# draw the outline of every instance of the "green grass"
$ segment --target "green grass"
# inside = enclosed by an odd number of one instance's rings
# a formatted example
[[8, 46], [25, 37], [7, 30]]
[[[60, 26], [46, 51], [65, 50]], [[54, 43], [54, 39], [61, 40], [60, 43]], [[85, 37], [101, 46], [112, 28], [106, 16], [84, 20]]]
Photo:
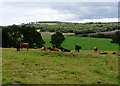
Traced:
[[[69, 36], [65, 36], [66, 39], [65, 40], [62, 45], [62, 47], [67, 48], [73, 50], [74, 50], [75, 44], [77, 44], [81, 46], [82, 46], [82, 50], [93, 50], [93, 48], [97, 46], [98, 48], [99, 46], [100, 51], [117, 51], [118, 50], [118, 46], [115, 44], [110, 43], [111, 41], [111, 39], [107, 39], [93, 38], [78, 37]], [[45, 45], [47, 46], [51, 46], [50, 42], [51, 38], [50, 34], [45, 34], [45, 36], [43, 32], [42, 34], [43, 38], [46, 43]]]
[[[2, 59], [3, 65], [3, 69], [2, 73], [3, 75], [2, 79], [4, 81], [1, 83], [5, 84], [13, 82], [20, 82], [28, 84], [96, 84], [99, 82], [102, 84], [118, 84], [118, 78], [117, 80], [118, 74], [118, 59], [116, 55], [109, 54], [107, 55], [100, 55], [99, 53], [95, 53], [92, 51], [82, 51], [79, 53], [74, 52], [74, 51], [67, 53], [61, 52], [41, 51], [38, 49], [34, 50], [30, 49], [29, 51], [24, 50], [19, 52], [15, 51], [17, 50], [12, 48], [10, 49], [2, 49], [3, 51], [3, 61]], [[106, 61], [108, 62], [106, 65]]]
[[2, 49], [0, 47], [0, 85], [2, 85]]

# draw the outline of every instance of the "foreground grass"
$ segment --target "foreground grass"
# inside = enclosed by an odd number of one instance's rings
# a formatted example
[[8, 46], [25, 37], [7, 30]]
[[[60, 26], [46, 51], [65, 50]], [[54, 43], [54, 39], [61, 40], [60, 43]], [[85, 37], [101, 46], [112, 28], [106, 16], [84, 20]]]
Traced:
[[0, 48], [0, 85], [2, 85], [2, 48]]
[[118, 59], [116, 55], [110, 55], [112, 54], [106, 55], [100, 55], [97, 53], [92, 52], [94, 51], [82, 51], [79, 53], [77, 53], [73, 51], [69, 53], [59, 52], [40, 51], [39, 49], [37, 50], [31, 50], [27, 51], [25, 50], [18, 52], [14, 49], [3, 49], [3, 84], [11, 83], [12, 82], [19, 81], [23, 83], [30, 84], [98, 84], [96, 83], [105, 84], [118, 84]]

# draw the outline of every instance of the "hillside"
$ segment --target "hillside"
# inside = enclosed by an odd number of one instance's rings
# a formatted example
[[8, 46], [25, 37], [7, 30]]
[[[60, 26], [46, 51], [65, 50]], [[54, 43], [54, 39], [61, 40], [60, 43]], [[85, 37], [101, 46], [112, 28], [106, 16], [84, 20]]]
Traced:
[[23, 24], [29, 26], [34, 27], [41, 30], [41, 32], [46, 32], [46, 31], [50, 32], [54, 32], [58, 31], [66, 33], [70, 33], [83, 34], [94, 33], [98, 32], [102, 32], [116, 30], [120, 30], [120, 26], [118, 24], [120, 23], [99, 23], [101, 22], [97, 23], [77, 23], [63, 22], [49, 22], [51, 21], [47, 22], [43, 21], [45, 22], [37, 22], [25, 24]]

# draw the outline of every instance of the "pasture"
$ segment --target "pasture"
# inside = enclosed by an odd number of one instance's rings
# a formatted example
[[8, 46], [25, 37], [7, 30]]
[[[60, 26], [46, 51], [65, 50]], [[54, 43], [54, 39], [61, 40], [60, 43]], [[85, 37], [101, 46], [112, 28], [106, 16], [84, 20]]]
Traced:
[[[74, 33], [69, 34], [71, 33], [64, 33], [66, 39], [65, 40], [62, 45], [62, 47], [67, 48], [73, 50], [74, 50], [75, 44], [82, 46], [82, 50], [93, 50], [93, 48], [97, 46], [101, 52], [104, 51], [117, 51], [118, 50], [118, 46], [116, 44], [112, 44], [111, 41], [111, 39], [98, 38], [94, 38], [80, 37], [72, 36], [68, 36], [66, 35], [70, 35]], [[51, 46], [50, 42], [51, 38], [51, 34], [52, 34], [54, 33], [46, 32], [41, 32], [43, 39], [46, 43], [45, 45], [47, 46]]]
[[108, 55], [101, 55], [98, 53], [94, 53], [93, 51], [89, 50], [82, 50], [81, 52], [77, 53], [73, 51], [68, 53], [63, 52], [41, 51], [38, 49], [31, 49], [28, 51], [25, 50], [18, 52], [13, 48], [3, 48], [2, 51], [2, 64], [3, 62], [2, 69], [2, 82], [3, 84], [7, 84], [13, 82], [21, 82], [27, 84], [118, 84], [118, 58], [116, 55], [112, 55], [110, 50]]

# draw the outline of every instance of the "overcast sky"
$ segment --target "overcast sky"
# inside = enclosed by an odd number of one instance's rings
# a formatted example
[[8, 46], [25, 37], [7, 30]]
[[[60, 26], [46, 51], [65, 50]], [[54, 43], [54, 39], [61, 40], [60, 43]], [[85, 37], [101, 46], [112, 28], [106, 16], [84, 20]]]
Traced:
[[0, 24], [1, 26], [6, 25], [18, 24], [23, 23], [31, 22], [42, 21], [55, 21], [72, 22], [81, 22], [79, 23], [88, 22], [118, 22], [118, 2], [1, 2], [0, 5], [0, 15], [1, 19]]

